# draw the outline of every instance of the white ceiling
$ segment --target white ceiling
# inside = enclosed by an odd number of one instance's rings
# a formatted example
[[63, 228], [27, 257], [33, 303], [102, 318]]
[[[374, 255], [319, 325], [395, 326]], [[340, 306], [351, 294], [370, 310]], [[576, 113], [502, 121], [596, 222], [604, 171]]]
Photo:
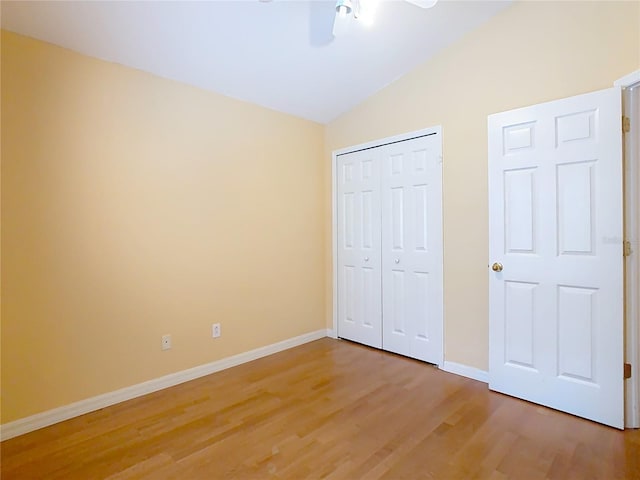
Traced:
[[506, 1], [439, 1], [432, 9], [422, 9], [403, 1], [381, 2], [372, 27], [354, 24], [347, 35], [333, 39], [331, 34], [335, 1], [231, 1], [144, 1], [140, 2], [100, 1], [47, 1], [19, 2], [1, 1], [1, 28], [52, 43], [87, 55], [114, 62], [322, 123], [329, 122], [426, 60], [510, 4]]

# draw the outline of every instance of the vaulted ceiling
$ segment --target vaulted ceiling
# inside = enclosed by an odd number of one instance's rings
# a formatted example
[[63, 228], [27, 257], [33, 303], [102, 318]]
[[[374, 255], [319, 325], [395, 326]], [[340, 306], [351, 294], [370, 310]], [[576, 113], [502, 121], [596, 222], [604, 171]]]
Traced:
[[94, 57], [121, 64], [321, 123], [329, 122], [431, 57], [509, 5], [506, 1], [440, 1], [431, 9], [422, 9], [401, 0], [379, 3], [373, 25], [368, 27], [352, 21], [348, 33], [335, 38], [331, 34], [335, 5], [334, 1], [252, 1], [128, 1], [45, 1], [21, 2], [1, 1], [1, 28], [61, 46]]

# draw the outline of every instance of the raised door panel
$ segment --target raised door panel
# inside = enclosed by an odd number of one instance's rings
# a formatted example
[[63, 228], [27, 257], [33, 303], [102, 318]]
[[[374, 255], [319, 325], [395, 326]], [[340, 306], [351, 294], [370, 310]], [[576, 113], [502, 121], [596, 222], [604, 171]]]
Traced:
[[593, 193], [596, 170], [596, 161], [582, 161], [571, 163], [560, 163], [556, 167], [558, 242], [558, 255], [592, 255], [596, 253], [594, 249], [595, 232], [594, 203], [595, 197]]
[[557, 372], [558, 378], [572, 381], [576, 380], [596, 384], [595, 371], [595, 351], [597, 347], [595, 343], [595, 333], [594, 329], [597, 316], [596, 310], [597, 304], [597, 289], [566, 286], [558, 286], [558, 353]]
[[505, 314], [504, 361], [508, 365], [535, 370], [536, 366], [534, 351], [536, 350], [534, 330], [536, 310], [536, 290], [538, 285], [534, 283], [524, 282], [504, 281]]
[[523, 169], [510, 169], [504, 171], [504, 209], [505, 253], [513, 254], [518, 253], [535, 254], [536, 250], [535, 232], [536, 226], [534, 219], [535, 203], [535, 184], [536, 168], [525, 168]]

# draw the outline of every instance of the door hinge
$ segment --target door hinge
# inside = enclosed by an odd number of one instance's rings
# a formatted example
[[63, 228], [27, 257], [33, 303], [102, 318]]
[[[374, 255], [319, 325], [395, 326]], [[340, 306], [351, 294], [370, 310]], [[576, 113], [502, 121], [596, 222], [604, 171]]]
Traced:
[[626, 379], [631, 378], [632, 374], [632, 367], [630, 363], [625, 363], [624, 366], [624, 379]]
[[623, 256], [626, 257], [630, 257], [633, 252], [631, 246], [631, 242], [629, 241], [623, 241]]
[[625, 116], [623, 116], [622, 119], [622, 131], [625, 133], [629, 133], [630, 131], [630, 118]]

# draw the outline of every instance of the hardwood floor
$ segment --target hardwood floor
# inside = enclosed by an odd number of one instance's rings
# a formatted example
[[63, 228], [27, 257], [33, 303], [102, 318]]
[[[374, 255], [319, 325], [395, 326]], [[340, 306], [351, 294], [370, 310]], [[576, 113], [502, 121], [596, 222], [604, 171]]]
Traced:
[[486, 384], [443, 372], [433, 366], [343, 341], [324, 339], [108, 408], [3, 442], [1, 446], [1, 479], [223, 479], [230, 478], [437, 479], [479, 478], [493, 479], [640, 479], [640, 431], [620, 431], [489, 391]]

